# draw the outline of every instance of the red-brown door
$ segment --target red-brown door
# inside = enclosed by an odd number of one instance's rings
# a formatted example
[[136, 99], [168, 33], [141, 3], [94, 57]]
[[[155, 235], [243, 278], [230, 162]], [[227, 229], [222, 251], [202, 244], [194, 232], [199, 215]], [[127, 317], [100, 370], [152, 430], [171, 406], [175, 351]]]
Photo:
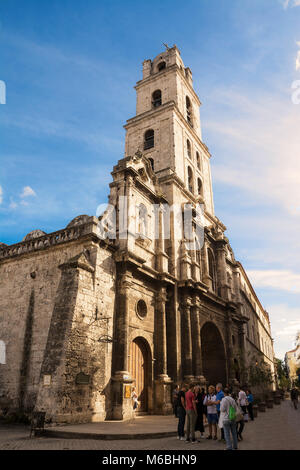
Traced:
[[148, 402], [147, 391], [148, 387], [147, 378], [148, 374], [147, 365], [147, 351], [142, 341], [138, 339], [135, 340], [130, 343], [129, 371], [134, 381], [133, 386], [135, 386], [139, 401], [140, 405], [137, 411], [142, 411], [144, 412], [148, 410]]

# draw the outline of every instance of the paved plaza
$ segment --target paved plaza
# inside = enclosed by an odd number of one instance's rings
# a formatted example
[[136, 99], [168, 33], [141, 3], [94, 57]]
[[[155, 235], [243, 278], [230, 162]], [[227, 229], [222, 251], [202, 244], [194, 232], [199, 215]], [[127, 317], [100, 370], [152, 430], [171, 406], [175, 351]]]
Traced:
[[[48, 437], [29, 438], [29, 428], [24, 426], [0, 425], [0, 450], [128, 450], [194, 450], [223, 450], [225, 446], [223, 442], [202, 440], [195, 444], [178, 441], [175, 436], [156, 439], [104, 440], [92, 439], [68, 439]], [[260, 413], [255, 421], [246, 424], [243, 435], [244, 439], [239, 445], [239, 450], [300, 450], [300, 405], [297, 411], [292, 407], [290, 400], [286, 400], [279, 406], [269, 409], [264, 413]], [[169, 432], [176, 431], [177, 421], [174, 417], [147, 417], [145, 427], [154, 431], [153, 420], [151, 425], [151, 419], [155, 419], [159, 426], [159, 420], [161, 419], [163, 431]], [[143, 420], [141, 419], [137, 425], [123, 424], [132, 433], [141, 428]], [[80, 432], [89, 429], [87, 425], [81, 425]], [[166, 429], [168, 422], [173, 429]], [[99, 423], [99, 429], [107, 423]], [[111, 422], [106, 424], [111, 427]], [[71, 426], [73, 430], [77, 426]]]

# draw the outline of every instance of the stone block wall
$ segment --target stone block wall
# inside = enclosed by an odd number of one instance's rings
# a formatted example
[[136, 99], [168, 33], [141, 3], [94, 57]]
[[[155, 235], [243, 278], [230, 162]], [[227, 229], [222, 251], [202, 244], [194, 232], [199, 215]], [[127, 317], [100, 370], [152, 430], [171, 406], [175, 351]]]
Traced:
[[[1, 283], [0, 288], [0, 339], [6, 343], [6, 364], [0, 364], [0, 394], [6, 397], [10, 404], [11, 409], [22, 409], [29, 411], [43, 402], [40, 398], [41, 390], [47, 390], [49, 397], [58, 393], [56, 402], [57, 414], [67, 415], [71, 406], [72, 414], [66, 419], [76, 421], [80, 415], [80, 420], [104, 420], [109, 406], [109, 383], [111, 371], [111, 343], [97, 341], [101, 336], [103, 341], [112, 336], [115, 280], [114, 265], [111, 252], [89, 241], [81, 240], [3, 261], [0, 266]], [[88, 269], [77, 267], [60, 268], [81, 254], [85, 258]], [[90, 385], [75, 385], [76, 377], [81, 371], [90, 376]], [[54, 411], [53, 400], [49, 398], [42, 405]], [[44, 385], [44, 376], [50, 376], [51, 385]]]

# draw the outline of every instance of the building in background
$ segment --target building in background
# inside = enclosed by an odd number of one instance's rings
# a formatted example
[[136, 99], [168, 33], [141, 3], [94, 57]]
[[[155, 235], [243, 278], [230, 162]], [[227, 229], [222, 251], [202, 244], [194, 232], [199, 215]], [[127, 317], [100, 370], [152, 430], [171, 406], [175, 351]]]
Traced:
[[[132, 414], [131, 386], [135, 385], [139, 395], [140, 411], [165, 414], [171, 412], [171, 387], [174, 382], [195, 381], [203, 385], [220, 383], [236, 385], [250, 381], [249, 371], [263, 363], [274, 380], [274, 356], [269, 317], [261, 305], [242, 266], [235, 258], [222, 222], [215, 215], [214, 209], [209, 150], [202, 140], [199, 108], [201, 103], [194, 90], [191, 70], [184, 66], [179, 50], [174, 46], [143, 64], [143, 77], [136, 85], [137, 98], [136, 115], [126, 122], [125, 156], [113, 167], [109, 203], [116, 211], [108, 211], [99, 218], [85, 215], [77, 217], [61, 230], [49, 234], [36, 230], [28, 234], [21, 243], [10, 246], [0, 245], [0, 339], [2, 346], [0, 370], [0, 391], [9, 410], [46, 410], [47, 419], [56, 422], [79, 422], [129, 418]], [[184, 232], [182, 222], [186, 206], [190, 211], [192, 222], [188, 233]], [[200, 204], [203, 209], [200, 217], [197, 211]]]
[[285, 357], [285, 362], [287, 366], [289, 377], [291, 384], [292, 384], [299, 380], [300, 382], [300, 372], [299, 374], [300, 366], [300, 332], [298, 332], [296, 338], [296, 342], [295, 347], [293, 350], [286, 352]]

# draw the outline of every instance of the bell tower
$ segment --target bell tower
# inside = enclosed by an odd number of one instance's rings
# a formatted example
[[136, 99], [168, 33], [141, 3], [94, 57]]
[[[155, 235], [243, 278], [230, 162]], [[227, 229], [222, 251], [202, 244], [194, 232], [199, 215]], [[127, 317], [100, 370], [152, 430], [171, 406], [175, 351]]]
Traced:
[[193, 87], [192, 71], [184, 66], [179, 49], [175, 45], [151, 60], [145, 60], [143, 64], [143, 77], [135, 86], [137, 95], [136, 110], [136, 116], [126, 122], [125, 156], [131, 156], [139, 149], [150, 161], [161, 186], [168, 198], [170, 204], [187, 202], [198, 203], [204, 203], [206, 212], [209, 219], [206, 223], [211, 223], [214, 212], [210, 166], [210, 154], [206, 146], [202, 141], [200, 114], [199, 110], [201, 103]]

